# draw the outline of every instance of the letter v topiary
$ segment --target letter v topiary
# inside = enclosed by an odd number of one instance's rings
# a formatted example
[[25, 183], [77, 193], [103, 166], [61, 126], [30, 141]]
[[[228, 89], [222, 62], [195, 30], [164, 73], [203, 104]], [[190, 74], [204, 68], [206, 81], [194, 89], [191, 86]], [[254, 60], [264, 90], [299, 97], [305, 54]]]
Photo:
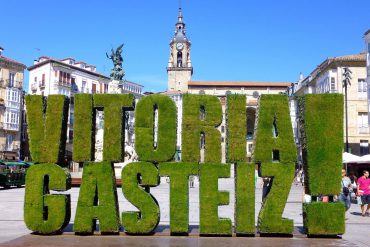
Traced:
[[32, 160], [36, 163], [55, 163], [62, 164], [64, 163], [64, 159], [68, 113], [69, 100], [63, 95], [50, 95], [47, 99], [39, 95], [27, 95], [25, 98], [27, 110], [27, 117], [29, 137], [29, 143]]

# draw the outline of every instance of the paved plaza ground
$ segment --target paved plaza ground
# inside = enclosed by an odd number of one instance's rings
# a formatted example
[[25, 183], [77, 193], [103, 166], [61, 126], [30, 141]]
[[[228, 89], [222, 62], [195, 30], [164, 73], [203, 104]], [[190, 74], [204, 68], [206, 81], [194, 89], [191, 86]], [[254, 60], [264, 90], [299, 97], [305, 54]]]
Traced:
[[[179, 237], [169, 236], [169, 192], [169, 185], [163, 177], [161, 184], [157, 187], [151, 189], [151, 193], [155, 196], [159, 203], [161, 211], [161, 219], [156, 236], [135, 237], [122, 234], [118, 236], [91, 236], [87, 237], [76, 236], [71, 232], [78, 199], [79, 188], [72, 188], [69, 192], [71, 196], [71, 207], [72, 213], [70, 225], [66, 229], [63, 235], [43, 237], [30, 234], [23, 221], [23, 214], [24, 188], [0, 189], [0, 246], [90, 246], [99, 246], [103, 245], [116, 246], [226, 246], [244, 246], [248, 245], [261, 246], [370, 246], [370, 217], [361, 217], [359, 205], [353, 204], [351, 208], [346, 214], [346, 232], [341, 239], [308, 239], [302, 232], [302, 202], [303, 188], [293, 184], [290, 193], [283, 216], [294, 220], [295, 230], [292, 238], [276, 238], [266, 237], [244, 238], [237, 237], [229, 238], [198, 237], [199, 213], [199, 184], [195, 181], [195, 187], [190, 189], [189, 219], [191, 232], [189, 237]], [[230, 206], [219, 206], [219, 216], [234, 219], [234, 179], [220, 179], [219, 190], [225, 190], [230, 191]], [[121, 188], [117, 188], [120, 211], [136, 210], [122, 195]], [[256, 220], [261, 206], [261, 196], [262, 190], [259, 182], [256, 191]]]

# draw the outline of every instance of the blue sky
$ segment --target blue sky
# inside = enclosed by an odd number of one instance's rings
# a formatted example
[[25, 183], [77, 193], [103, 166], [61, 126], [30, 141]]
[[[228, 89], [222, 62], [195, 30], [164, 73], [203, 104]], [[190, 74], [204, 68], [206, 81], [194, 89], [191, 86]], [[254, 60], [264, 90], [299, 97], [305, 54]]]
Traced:
[[[359, 53], [365, 49], [363, 33], [370, 28], [370, 1], [366, 0], [346, 1], [342, 0], [332, 1], [305, 0], [287, 1], [262, 0], [258, 1], [238, 0], [219, 1], [201, 0], [182, 0], [182, 7], [188, 35], [192, 43], [193, 80], [216, 81], [277, 81], [292, 82], [297, 80], [300, 72], [306, 75], [310, 72], [327, 57]], [[99, 72], [109, 75], [112, 65], [104, 53], [124, 42], [123, 57], [127, 80], [131, 80], [144, 85], [146, 91], [164, 91], [167, 87], [167, 76], [166, 69], [169, 53], [169, 42], [173, 35], [177, 18], [179, 0], [136, 0], [106, 1], [88, 0], [38, 1], [2, 1], [0, 5], [1, 25], [0, 46], [5, 48], [4, 55], [22, 62], [28, 66], [32, 65], [34, 59], [42, 55], [58, 58], [71, 57], [96, 65]]]

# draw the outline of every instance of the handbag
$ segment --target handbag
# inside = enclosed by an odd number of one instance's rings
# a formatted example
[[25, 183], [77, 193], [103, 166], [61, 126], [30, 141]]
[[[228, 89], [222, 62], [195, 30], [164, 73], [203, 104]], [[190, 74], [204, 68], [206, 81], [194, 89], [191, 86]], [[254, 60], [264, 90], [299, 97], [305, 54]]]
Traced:
[[350, 191], [348, 187], [344, 186], [343, 179], [342, 182], [342, 186], [343, 184], [342, 191], [343, 195], [347, 197], [349, 195]]

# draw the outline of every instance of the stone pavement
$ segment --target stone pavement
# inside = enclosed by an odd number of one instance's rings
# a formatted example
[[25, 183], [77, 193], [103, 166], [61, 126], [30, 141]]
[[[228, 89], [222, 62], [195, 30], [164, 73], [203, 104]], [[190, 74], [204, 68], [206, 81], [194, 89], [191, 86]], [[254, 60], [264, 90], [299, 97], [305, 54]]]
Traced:
[[[361, 217], [359, 205], [354, 204], [346, 214], [346, 232], [341, 239], [308, 239], [305, 235], [301, 233], [302, 223], [302, 201], [303, 191], [302, 187], [293, 184], [283, 216], [294, 220], [295, 230], [293, 238], [268, 238], [264, 237], [248, 238], [222, 238], [198, 237], [197, 231], [197, 227], [191, 227], [192, 231], [189, 237], [169, 237], [168, 224], [169, 226], [169, 196], [168, 198], [169, 185], [163, 177], [161, 183], [158, 187], [151, 188], [151, 192], [159, 202], [161, 213], [160, 225], [155, 237], [151, 236], [141, 237], [126, 236], [122, 232], [120, 236], [86, 237], [74, 236], [71, 230], [75, 214], [78, 198], [79, 188], [72, 188], [69, 192], [71, 195], [71, 208], [72, 212], [70, 225], [62, 236], [43, 237], [32, 235], [23, 222], [23, 210], [24, 188], [17, 189], [17, 188], [5, 190], [0, 188], [0, 245], [3, 246], [62, 246], [67, 245], [74, 246], [101, 245], [109, 243], [112, 246], [189, 246], [212, 246], [221, 244], [223, 245], [238, 246], [247, 244], [261, 246], [370, 246], [370, 217]], [[234, 183], [233, 179], [220, 179], [219, 184], [219, 190], [225, 190], [230, 191], [230, 205], [219, 207], [219, 216], [234, 219]], [[194, 188], [190, 188], [189, 203], [189, 220], [190, 225], [195, 226], [199, 225], [199, 185], [196, 179]], [[117, 188], [120, 212], [125, 211], [136, 210], [122, 195], [121, 188]], [[259, 181], [256, 190], [256, 219], [257, 219], [261, 204], [261, 194], [262, 190]]]

